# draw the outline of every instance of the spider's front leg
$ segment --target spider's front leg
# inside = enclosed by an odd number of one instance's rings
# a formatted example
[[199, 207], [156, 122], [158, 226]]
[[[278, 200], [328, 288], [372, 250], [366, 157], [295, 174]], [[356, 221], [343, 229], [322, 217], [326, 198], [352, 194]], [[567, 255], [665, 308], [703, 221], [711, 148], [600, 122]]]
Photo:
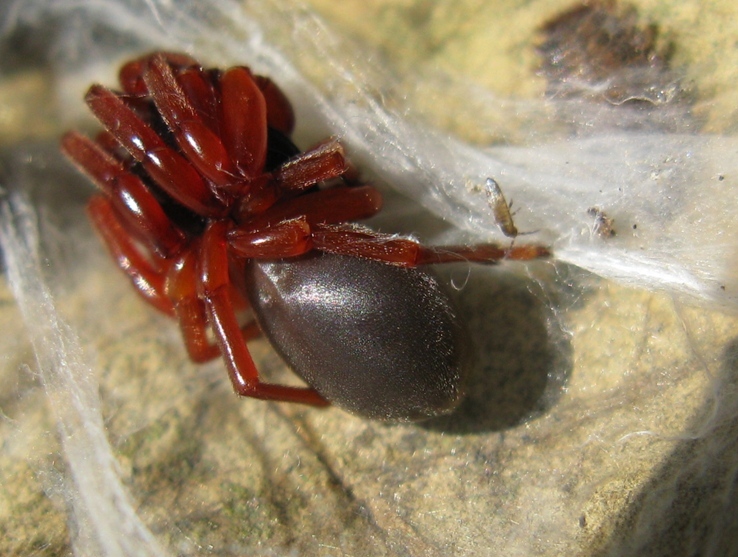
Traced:
[[331, 253], [365, 258], [403, 267], [415, 267], [423, 265], [462, 262], [469, 262], [493, 264], [505, 259], [525, 261], [548, 257], [551, 253], [547, 247], [535, 244], [506, 247], [491, 243], [456, 246], [425, 246], [411, 239], [380, 233], [362, 226], [347, 224], [317, 224], [312, 227], [311, 236], [315, 249]]
[[200, 283], [200, 295], [205, 305], [208, 321], [214, 333], [224, 359], [234, 389], [237, 394], [261, 399], [303, 403], [318, 406], [329, 405], [314, 389], [262, 383], [237, 321], [231, 293], [226, 232], [226, 224], [222, 222], [212, 222], [206, 230], [199, 251]]
[[163, 139], [122, 99], [112, 91], [99, 85], [92, 85], [85, 98], [89, 107], [106, 129], [135, 160], [139, 162], [148, 175], [171, 197], [180, 204], [200, 215], [208, 217], [218, 217], [223, 215], [225, 211], [223, 206], [198, 172], [180, 153], [169, 147]]

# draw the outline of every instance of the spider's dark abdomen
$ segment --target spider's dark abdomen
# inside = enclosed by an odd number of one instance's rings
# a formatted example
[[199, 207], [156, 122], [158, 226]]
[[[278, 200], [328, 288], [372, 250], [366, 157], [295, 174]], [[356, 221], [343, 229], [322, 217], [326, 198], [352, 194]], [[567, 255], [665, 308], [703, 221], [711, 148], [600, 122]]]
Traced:
[[290, 367], [329, 401], [357, 415], [384, 420], [418, 420], [450, 412], [460, 400], [467, 363], [466, 336], [450, 300], [432, 275], [417, 269], [406, 269], [367, 260], [337, 255], [318, 254], [299, 259], [276, 262], [250, 261], [245, 269], [248, 295], [263, 331]]

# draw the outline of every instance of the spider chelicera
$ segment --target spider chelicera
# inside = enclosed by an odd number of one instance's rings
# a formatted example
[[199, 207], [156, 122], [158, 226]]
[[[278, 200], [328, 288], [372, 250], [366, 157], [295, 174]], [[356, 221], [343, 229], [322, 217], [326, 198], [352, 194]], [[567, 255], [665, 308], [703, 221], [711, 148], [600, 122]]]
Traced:
[[[417, 266], [462, 261], [493, 263], [503, 259], [527, 260], [548, 256], [546, 247], [533, 245], [504, 248], [497, 245], [426, 247], [411, 239], [380, 233], [349, 222], [369, 217], [380, 211], [381, 195], [373, 186], [358, 183], [340, 143], [332, 138], [301, 154], [290, 140], [295, 118], [290, 103], [275, 83], [240, 66], [226, 70], [206, 69], [186, 54], [157, 52], [124, 64], [120, 72], [120, 92], [93, 84], [85, 100], [105, 129], [93, 140], [73, 131], [64, 136], [61, 149], [101, 190], [87, 205], [90, 218], [121, 270], [128, 276], [137, 292], [154, 308], [177, 319], [191, 359], [200, 363], [222, 355], [237, 395], [322, 406], [333, 403], [359, 415], [385, 420], [416, 420], [451, 411], [461, 399], [466, 366], [466, 336], [454, 308], [436, 279]], [[307, 388], [262, 383], [246, 342], [263, 332]], [[249, 308], [253, 318], [242, 326], [236, 314]]]

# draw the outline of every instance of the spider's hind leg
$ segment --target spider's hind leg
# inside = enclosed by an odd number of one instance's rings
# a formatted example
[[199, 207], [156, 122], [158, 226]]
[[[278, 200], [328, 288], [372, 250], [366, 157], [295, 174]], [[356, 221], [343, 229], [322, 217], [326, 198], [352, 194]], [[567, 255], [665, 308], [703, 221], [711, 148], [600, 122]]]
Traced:
[[226, 225], [221, 222], [214, 222], [206, 230], [199, 250], [200, 284], [200, 295], [204, 303], [209, 324], [213, 331], [221, 351], [234, 389], [237, 394], [261, 399], [303, 403], [318, 406], [324, 406], [328, 404], [314, 389], [262, 383], [257, 369], [250, 354], [237, 320], [231, 290], [226, 234]]

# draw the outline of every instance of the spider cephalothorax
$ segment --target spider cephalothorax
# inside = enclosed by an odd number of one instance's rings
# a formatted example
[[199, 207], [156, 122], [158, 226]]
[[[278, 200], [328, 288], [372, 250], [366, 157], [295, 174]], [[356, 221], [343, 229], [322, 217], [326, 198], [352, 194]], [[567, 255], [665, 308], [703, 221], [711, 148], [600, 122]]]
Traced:
[[[62, 150], [102, 191], [88, 202], [89, 216], [117, 262], [144, 299], [159, 310], [177, 318], [191, 359], [199, 362], [223, 355], [235, 391], [241, 396], [324, 405], [330, 401], [359, 414], [382, 419], [419, 419], [451, 410], [461, 397], [465, 363], [463, 330], [447, 297], [432, 276], [416, 269], [417, 265], [461, 261], [495, 262], [503, 258], [524, 260], [545, 256], [548, 250], [540, 246], [500, 247], [496, 245], [425, 247], [410, 239], [381, 234], [349, 222], [373, 216], [380, 208], [382, 198], [374, 187], [354, 183], [341, 145], [333, 138], [301, 154], [289, 139], [295, 119], [285, 95], [267, 78], [253, 75], [248, 68], [205, 69], [187, 55], [157, 52], [125, 64], [120, 73], [121, 93], [93, 84], [85, 100], [105, 129], [94, 141], [72, 131], [63, 137]], [[262, 383], [245, 342], [263, 331], [308, 388]], [[251, 307], [256, 320], [240, 327], [235, 311]]]

